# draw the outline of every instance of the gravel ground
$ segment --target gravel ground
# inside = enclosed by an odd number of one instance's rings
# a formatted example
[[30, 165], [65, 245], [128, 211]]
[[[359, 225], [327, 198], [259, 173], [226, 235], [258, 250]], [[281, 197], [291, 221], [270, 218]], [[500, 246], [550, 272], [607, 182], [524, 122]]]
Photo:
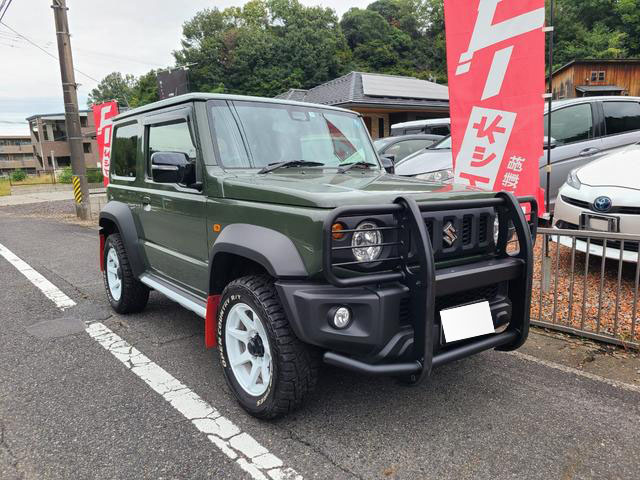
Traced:
[[[585, 267], [586, 254], [576, 251], [573, 277], [571, 269], [571, 249], [553, 242], [549, 243], [549, 255], [551, 262], [551, 278], [547, 292], [541, 292], [542, 242], [538, 241], [535, 248], [535, 263], [533, 284], [531, 318], [564, 325], [606, 335], [613, 335], [624, 341], [637, 343], [640, 336], [640, 321], [637, 317], [640, 310], [640, 301], [634, 293], [636, 268], [636, 264], [624, 263], [621, 270], [619, 293], [618, 285], [619, 261], [607, 259], [604, 263], [604, 274], [601, 276], [602, 258], [590, 255], [586, 276]], [[638, 300], [636, 320], [633, 319], [634, 298]], [[604, 283], [601, 291], [600, 281]]]
[[97, 214], [95, 220], [81, 221], [76, 217], [74, 200], [63, 200], [61, 201], [55, 201], [6, 206], [0, 207], [0, 215], [39, 218], [46, 218], [68, 223], [76, 224], [89, 227], [97, 227]]

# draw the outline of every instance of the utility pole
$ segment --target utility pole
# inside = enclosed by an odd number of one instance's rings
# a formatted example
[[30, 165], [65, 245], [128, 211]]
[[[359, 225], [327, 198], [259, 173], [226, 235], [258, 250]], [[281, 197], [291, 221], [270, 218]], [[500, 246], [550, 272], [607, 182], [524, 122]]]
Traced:
[[52, 0], [54, 15], [63, 92], [65, 111], [65, 120], [73, 175], [78, 178], [81, 192], [80, 198], [76, 197], [76, 214], [80, 219], [87, 220], [90, 214], [89, 194], [84, 156], [81, 127], [78, 108], [77, 87], [75, 80], [69, 30], [68, 25], [66, 0]]

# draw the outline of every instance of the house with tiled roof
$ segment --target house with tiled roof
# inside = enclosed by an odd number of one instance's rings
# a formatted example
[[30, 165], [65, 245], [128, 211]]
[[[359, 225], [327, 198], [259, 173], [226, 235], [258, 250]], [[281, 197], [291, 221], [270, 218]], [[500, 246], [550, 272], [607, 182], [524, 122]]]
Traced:
[[390, 125], [401, 122], [449, 116], [449, 99], [447, 86], [411, 77], [359, 72], [350, 73], [307, 90], [299, 89], [291, 89], [277, 96], [277, 98], [336, 106], [353, 110], [362, 114], [365, 122], [373, 138], [388, 136], [390, 132]]

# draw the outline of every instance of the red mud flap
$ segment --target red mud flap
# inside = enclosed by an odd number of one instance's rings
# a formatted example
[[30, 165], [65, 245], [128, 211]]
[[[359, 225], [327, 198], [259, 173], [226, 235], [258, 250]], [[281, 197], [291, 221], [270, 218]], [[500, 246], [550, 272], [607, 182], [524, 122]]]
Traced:
[[99, 235], [99, 253], [100, 257], [99, 261], [100, 269], [101, 272], [104, 272], [105, 269], [104, 260], [105, 236], [102, 232]]
[[208, 348], [217, 347], [217, 337], [216, 333], [217, 327], [217, 311], [220, 300], [220, 295], [210, 295], [207, 300], [206, 314], [205, 319], [205, 347]]

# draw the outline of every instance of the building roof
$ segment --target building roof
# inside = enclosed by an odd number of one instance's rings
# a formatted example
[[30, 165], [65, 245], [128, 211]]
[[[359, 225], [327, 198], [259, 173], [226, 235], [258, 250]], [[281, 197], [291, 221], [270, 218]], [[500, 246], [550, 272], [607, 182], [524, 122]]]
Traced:
[[[290, 98], [294, 96], [298, 100], [329, 105], [354, 106], [368, 106], [391, 107], [395, 106], [414, 107], [439, 107], [448, 108], [448, 86], [411, 77], [355, 72], [350, 73], [305, 91], [297, 89], [293, 89], [277, 96], [276, 98]], [[301, 92], [305, 92], [304, 97]]]
[[616, 92], [625, 91], [626, 88], [613, 85], [579, 85], [574, 88], [578, 91], [583, 92]]
[[[65, 119], [65, 112], [61, 113], [39, 114], [33, 115], [25, 119], [28, 122], [40, 118], [46, 120], [56, 120]], [[92, 110], [84, 109], [77, 112], [82, 116], [86, 116]]]
[[575, 59], [565, 64], [553, 71], [553, 76], [560, 72], [574, 65], [574, 64], [583, 63], [608, 64], [606, 63], [617, 64], [640, 64], [640, 58], [614, 59], [595, 59], [588, 58], [584, 59]]
[[[112, 118], [115, 121], [149, 111], [189, 102], [196, 101], [220, 100], [239, 101], [248, 101], [302, 106], [309, 107], [308, 103], [285, 99], [277, 99], [238, 95], [223, 94], [201, 93], [189, 93], [172, 97], [155, 102], [123, 112]], [[341, 111], [353, 114], [353, 112], [340, 108], [318, 104], [317, 108], [329, 109], [337, 111]]]

